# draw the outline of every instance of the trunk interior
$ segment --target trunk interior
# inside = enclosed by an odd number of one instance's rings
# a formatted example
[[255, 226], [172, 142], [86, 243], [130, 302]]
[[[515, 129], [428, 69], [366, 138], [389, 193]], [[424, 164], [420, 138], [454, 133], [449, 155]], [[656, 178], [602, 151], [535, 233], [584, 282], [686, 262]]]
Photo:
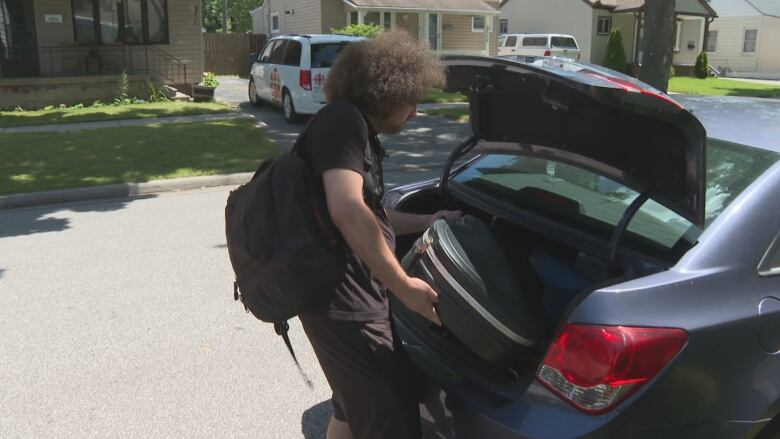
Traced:
[[[484, 389], [492, 389], [499, 393], [528, 381], [532, 378], [560, 324], [565, 321], [570, 309], [596, 288], [649, 274], [646, 264], [642, 269], [635, 268], [638, 264], [617, 260], [614, 267], [608, 267], [605, 258], [587, 254], [570, 243], [559, 242], [529, 230], [521, 225], [499, 218], [456, 200], [445, 203], [438, 190], [425, 190], [413, 194], [403, 199], [396, 209], [404, 212], [426, 214], [445, 209], [458, 209], [485, 222], [516, 272], [523, 294], [527, 294], [534, 313], [542, 317], [546, 328], [546, 341], [536, 348], [530, 349], [527, 356], [513, 367], [499, 369], [478, 357], [464, 344], [444, 328], [439, 328], [397, 303], [392, 304], [395, 321], [414, 335], [419, 341], [441, 356], [453, 370], [427, 370], [429, 374], [440, 378], [455, 374], [478, 384]], [[396, 254], [400, 261], [411, 249], [421, 234], [397, 236]], [[415, 352], [410, 352], [413, 361], [425, 371], [426, 366], [415, 359]]]

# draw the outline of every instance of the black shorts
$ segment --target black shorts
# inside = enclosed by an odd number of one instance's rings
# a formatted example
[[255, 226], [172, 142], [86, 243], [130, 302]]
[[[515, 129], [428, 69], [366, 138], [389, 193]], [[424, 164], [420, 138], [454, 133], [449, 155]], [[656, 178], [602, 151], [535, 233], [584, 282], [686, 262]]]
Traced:
[[361, 322], [331, 320], [323, 313], [306, 313], [299, 316], [305, 330], [333, 392], [334, 418], [347, 423], [354, 439], [371, 438], [421, 438], [419, 400], [420, 378], [395, 339], [389, 319]]

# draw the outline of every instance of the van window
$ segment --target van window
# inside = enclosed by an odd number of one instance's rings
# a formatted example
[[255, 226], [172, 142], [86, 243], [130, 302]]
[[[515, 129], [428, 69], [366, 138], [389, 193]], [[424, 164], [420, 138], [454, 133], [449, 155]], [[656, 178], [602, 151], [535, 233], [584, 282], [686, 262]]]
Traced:
[[515, 47], [517, 43], [517, 37], [515, 36], [510, 36], [506, 38], [504, 46], [507, 47]]
[[570, 37], [551, 37], [551, 46], [554, 48], [577, 49], [577, 45], [574, 39]]
[[302, 45], [297, 41], [289, 40], [287, 48], [284, 57], [284, 64], [290, 66], [300, 66], [300, 61], [302, 49]]
[[270, 59], [270, 64], [283, 64], [284, 59], [284, 55], [285, 49], [287, 45], [287, 40], [278, 40], [271, 52]]
[[267, 63], [271, 60], [270, 59], [271, 52], [274, 46], [277, 42], [276, 41], [272, 41], [267, 44], [266, 45], [261, 54], [258, 58], [258, 62], [263, 63]]
[[345, 46], [350, 43], [344, 42], [338, 43], [314, 44], [311, 48], [311, 69], [320, 68], [330, 68], [332, 65], [336, 57]]
[[547, 47], [548, 38], [546, 37], [527, 37], [523, 39], [523, 47]]

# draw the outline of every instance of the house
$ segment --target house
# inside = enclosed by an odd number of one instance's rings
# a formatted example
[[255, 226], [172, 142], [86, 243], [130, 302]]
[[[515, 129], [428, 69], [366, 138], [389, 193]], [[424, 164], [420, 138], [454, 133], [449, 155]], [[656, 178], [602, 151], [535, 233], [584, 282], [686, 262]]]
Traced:
[[[641, 62], [642, 56], [643, 14], [645, 0], [510, 0], [501, 7], [500, 21], [499, 25], [503, 32], [514, 33], [560, 33], [573, 35], [578, 43], [582, 60], [598, 64], [602, 63], [605, 57], [608, 38], [612, 27], [621, 28], [626, 57], [629, 62]], [[676, 0], [676, 10], [675, 42], [673, 64], [681, 70], [691, 69], [703, 47], [705, 31], [708, 25], [717, 15], [706, 0]]]
[[109, 102], [116, 97], [119, 76], [123, 71], [128, 74], [131, 95], [148, 98], [148, 81], [171, 85], [185, 92], [200, 80], [203, 70], [203, 49], [201, 0], [1, 0], [0, 5], [0, 108], [35, 108], [47, 105], [84, 103], [89, 104], [96, 100]]
[[706, 49], [710, 64], [721, 72], [731, 76], [765, 79], [780, 79], [780, 0], [711, 0], [710, 5], [717, 11], [719, 18], [710, 26]]
[[262, 33], [271, 36], [287, 33], [331, 33], [331, 29], [343, 27], [350, 24], [372, 23], [388, 29], [403, 29], [422, 41], [428, 41], [431, 47], [439, 53], [497, 55], [498, 34], [496, 25], [499, 12], [499, 0], [265, 0], [263, 6], [252, 12], [255, 33]]

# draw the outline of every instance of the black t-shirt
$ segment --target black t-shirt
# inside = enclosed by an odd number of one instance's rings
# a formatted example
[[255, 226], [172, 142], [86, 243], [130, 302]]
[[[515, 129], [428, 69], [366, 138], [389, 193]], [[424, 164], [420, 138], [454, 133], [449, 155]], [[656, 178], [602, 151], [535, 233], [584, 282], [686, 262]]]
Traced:
[[[364, 199], [373, 212], [390, 248], [394, 251], [395, 237], [385, 212], [380, 202], [384, 191], [381, 162], [385, 154], [375, 131], [369, 122], [355, 106], [346, 102], [334, 102], [321, 109], [312, 119], [297, 140], [294, 148], [312, 168], [316, 177], [331, 169], [345, 169], [354, 171], [362, 175], [364, 180]], [[345, 278], [336, 291], [334, 297], [325, 310], [329, 318], [336, 320], [367, 321], [382, 319], [388, 317], [388, 301], [386, 288], [372, 276], [370, 269], [352, 251], [348, 259]]]

